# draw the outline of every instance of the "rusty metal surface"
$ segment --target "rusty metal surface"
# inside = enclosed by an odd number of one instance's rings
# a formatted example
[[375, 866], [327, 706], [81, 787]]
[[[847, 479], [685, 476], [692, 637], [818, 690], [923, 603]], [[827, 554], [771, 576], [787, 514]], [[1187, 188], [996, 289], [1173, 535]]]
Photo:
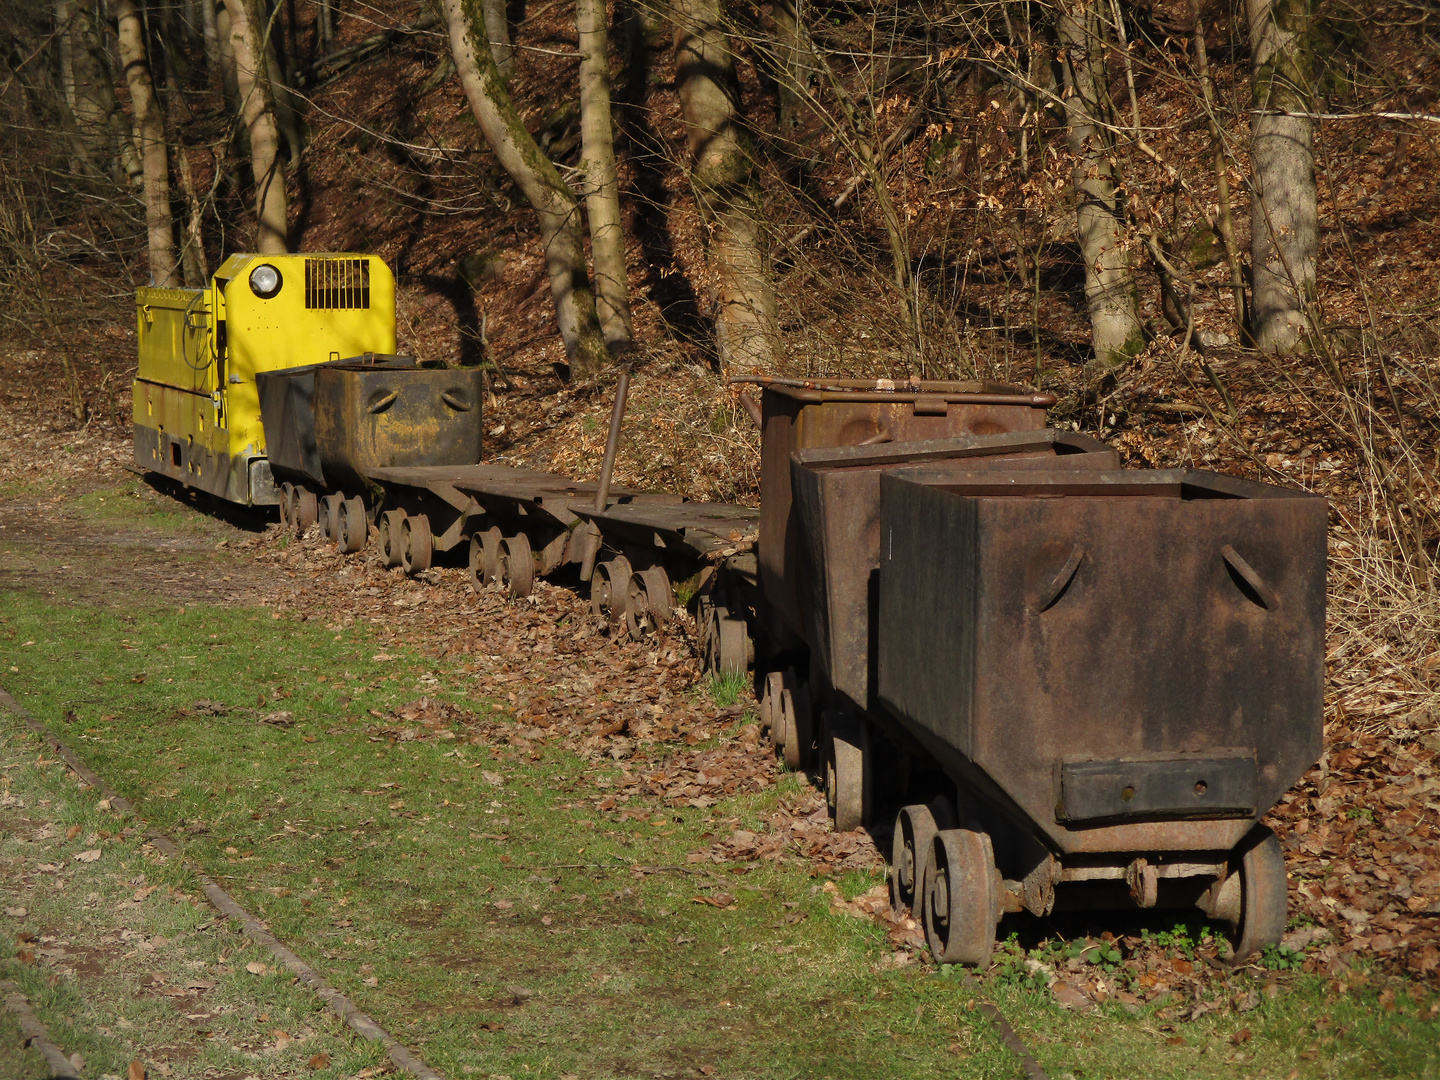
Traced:
[[653, 547], [700, 557], [734, 546], [754, 536], [759, 522], [759, 512], [753, 508], [724, 504], [686, 503], [665, 503], [643, 500], [617, 505], [612, 503], [604, 513], [596, 513], [593, 508], [575, 507], [577, 515], [596, 524], [608, 546], [626, 546]]
[[433, 465], [460, 466], [480, 461], [482, 381], [479, 369], [418, 367], [410, 357], [366, 355], [359, 358], [257, 374], [269, 458], [277, 473], [328, 487], [353, 490], [360, 488], [376, 469]]
[[1046, 407], [1054, 400], [1046, 395], [1034, 395], [1007, 384], [983, 382], [955, 383], [919, 382], [916, 388], [881, 390], [875, 381], [835, 380], [823, 389], [772, 384], [764, 387], [762, 401], [761, 522], [759, 536], [760, 575], [769, 604], [795, 634], [805, 633], [797, 586], [790, 567], [799, 556], [802, 539], [800, 524], [792, 508], [790, 455], [798, 450], [911, 442], [1039, 429], [1044, 426]]
[[832, 687], [861, 708], [871, 711], [880, 554], [880, 476], [884, 470], [910, 466], [909, 475], [929, 477], [931, 481], [978, 468], [1053, 468], [1061, 459], [1072, 468], [1116, 469], [1120, 462], [1115, 451], [1097, 440], [1079, 434], [1042, 430], [919, 442], [800, 450], [792, 455], [791, 486], [801, 542], [786, 567], [795, 585], [802, 634]]
[[[1326, 502], [1306, 493], [1192, 470], [1091, 472], [979, 472], [926, 483], [900, 469], [882, 476], [878, 694], [886, 709], [989, 806], [1030, 823], [1061, 852], [1227, 849], [1318, 757], [1322, 724]], [[1139, 820], [1113, 817], [1091, 824], [1065, 821], [1060, 788], [1063, 766], [1086, 760], [1136, 763], [1185, 757], [1222, 760], [1240, 753], [1255, 755], [1254, 809], [1207, 811], [1164, 805]]]

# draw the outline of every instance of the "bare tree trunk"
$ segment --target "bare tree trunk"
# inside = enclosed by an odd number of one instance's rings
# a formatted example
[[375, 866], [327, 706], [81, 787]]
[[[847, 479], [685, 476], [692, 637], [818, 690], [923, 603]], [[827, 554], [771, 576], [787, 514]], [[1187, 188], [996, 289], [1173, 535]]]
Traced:
[[760, 216], [760, 203], [752, 160], [742, 126], [735, 58], [722, 23], [721, 0], [673, 0], [675, 75], [687, 137], [691, 185], [708, 234], [707, 257], [716, 292], [715, 342], [722, 366], [735, 374], [758, 371], [773, 366], [777, 341], [776, 296]]
[[809, 51], [804, 47], [803, 0], [774, 0], [773, 11], [777, 42], [775, 62], [778, 93], [778, 129], [789, 153], [797, 154], [796, 142], [808, 90], [805, 60]]
[[597, 312], [607, 345], [612, 352], [626, 349], [633, 343], [633, 330], [628, 298], [628, 276], [625, 254], [625, 236], [620, 208], [614, 148], [608, 56], [606, 0], [577, 0], [576, 13], [580, 63], [580, 95], [583, 168], [586, 174], [586, 205], [590, 228]]
[[73, 38], [70, 29], [71, 7], [75, 0], [55, 0], [55, 20], [59, 53], [60, 77], [66, 103], [73, 113], [76, 103], [74, 78], [72, 65], [73, 49]]
[[207, 77], [211, 80], [219, 80], [223, 78], [223, 72], [216, 0], [199, 0], [205, 54], [207, 63]]
[[[1318, 243], [1317, 197], [1313, 155], [1314, 121], [1307, 117], [1256, 112], [1250, 121], [1254, 195], [1252, 202], [1253, 325], [1256, 347], [1265, 352], [1291, 352], [1302, 344], [1307, 330], [1307, 306], [1314, 300]], [[1309, 0], [1247, 0], [1252, 56], [1252, 88], [1254, 109], [1312, 112], [1313, 64]]]
[[121, 109], [115, 94], [105, 46], [97, 31], [90, 6], [82, 1], [70, 4], [71, 66], [76, 101], [75, 114], [77, 128], [95, 164], [114, 162], [118, 164], [119, 174], [138, 185], [143, 181], [143, 165], [135, 148], [129, 122]]
[[317, 25], [318, 53], [323, 57], [333, 50], [334, 35], [332, 7], [331, 0], [321, 0], [318, 6]]
[[507, 0], [481, 0], [485, 31], [489, 44], [489, 52], [502, 80], [507, 86], [513, 77], [515, 65], [507, 15]]
[[1067, 56], [1064, 65], [1064, 94], [1070, 150], [1075, 159], [1074, 172], [1077, 206], [1077, 240], [1085, 266], [1086, 295], [1096, 361], [1101, 368], [1117, 365], [1140, 351], [1144, 345], [1133, 270], [1123, 234], [1123, 208], [1114, 171], [1114, 138], [1106, 129], [1111, 109], [1100, 24], [1094, 0], [1080, 0], [1063, 5], [1057, 20], [1058, 36]]
[[133, 0], [117, 0], [115, 7], [119, 50], [130, 92], [135, 126], [138, 133], [144, 173], [144, 188], [151, 283], [163, 287], [174, 287], [180, 284], [175, 245], [168, 173], [168, 154], [163, 122], [152, 79], [145, 43], [144, 29]]
[[257, 237], [255, 250], [261, 253], [285, 253], [288, 249], [287, 199], [284, 174], [279, 161], [279, 137], [262, 50], [259, 25], [251, 0], [224, 0], [231, 24], [230, 45], [234, 58], [241, 118], [249, 134], [251, 162], [256, 191]]
[[480, 0], [442, 0], [456, 69], [474, 116], [490, 148], [537, 212], [557, 321], [572, 373], [586, 378], [599, 372], [608, 358], [586, 269], [580, 211], [575, 196], [525, 127], [508, 94], [489, 47]]

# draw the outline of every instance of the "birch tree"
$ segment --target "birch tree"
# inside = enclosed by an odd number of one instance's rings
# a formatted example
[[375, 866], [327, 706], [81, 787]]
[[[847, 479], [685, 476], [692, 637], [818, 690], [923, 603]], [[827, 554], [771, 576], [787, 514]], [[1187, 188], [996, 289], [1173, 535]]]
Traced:
[[442, 0], [453, 59], [465, 95], [488, 146], [536, 211], [558, 325], [572, 373], [586, 378], [595, 375], [609, 359], [586, 266], [580, 209], [574, 194], [526, 129], [508, 93], [489, 46], [481, 0]]
[[1115, 175], [1112, 113], [1097, 0], [1073, 0], [1061, 5], [1056, 26], [1064, 54], [1063, 73], [1068, 140], [1074, 163], [1077, 241], [1085, 269], [1085, 290], [1097, 367], [1110, 367], [1123, 362], [1144, 347], [1133, 268], [1124, 243], [1123, 206]]
[[614, 352], [628, 347], [634, 339], [628, 296], [628, 277], [625, 254], [625, 234], [621, 215], [614, 148], [609, 69], [606, 0], [577, 0], [576, 12], [580, 61], [580, 92], [583, 171], [586, 175], [586, 206], [590, 229], [597, 312], [607, 346]]
[[1314, 298], [1318, 241], [1318, 213], [1313, 149], [1315, 121], [1304, 115], [1284, 115], [1313, 112], [1313, 19], [1310, 0], [1247, 0], [1251, 50], [1252, 92], [1251, 149], [1254, 193], [1252, 198], [1253, 334], [1257, 348], [1267, 352], [1290, 352], [1302, 345], [1306, 332], [1306, 307]]
[[279, 133], [272, 100], [259, 20], [252, 0], [224, 0], [230, 23], [230, 51], [233, 56], [240, 115], [248, 134], [252, 171], [254, 177], [257, 224], [256, 251], [260, 253], [285, 253], [288, 249], [288, 207], [284, 173], [279, 159]]
[[168, 156], [163, 120], [152, 79], [141, 18], [133, 0], [117, 0], [115, 7], [118, 44], [129, 90], [143, 168], [143, 185], [151, 283], [163, 287], [176, 287], [181, 283], [175, 244], [170, 199]]
[[687, 139], [691, 185], [707, 234], [707, 260], [715, 291], [715, 342], [722, 366], [735, 373], [759, 371], [773, 365], [777, 334], [776, 295], [762, 227], [759, 193], [749, 146], [743, 130], [735, 56], [723, 24], [722, 0], [673, 0], [675, 78]]

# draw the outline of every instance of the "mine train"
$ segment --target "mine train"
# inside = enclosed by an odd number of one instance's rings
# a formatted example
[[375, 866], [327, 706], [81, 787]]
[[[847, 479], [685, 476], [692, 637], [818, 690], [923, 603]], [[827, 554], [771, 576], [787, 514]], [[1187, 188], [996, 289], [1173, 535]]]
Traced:
[[135, 457], [140, 468], [237, 504], [278, 506], [282, 526], [356, 552], [372, 543], [384, 565], [421, 573], [440, 552], [467, 558], [471, 584], [526, 595], [539, 575], [588, 586], [591, 609], [617, 636], [654, 633], [680, 617], [672, 582], [682, 582], [706, 669], [722, 677], [753, 677], [761, 720], [786, 764], [820, 776], [836, 829], [890, 832], [893, 906], [914, 911], [939, 962], [985, 965], [1005, 914], [1073, 908], [1194, 908], [1230, 929], [1236, 958], [1279, 941], [1286, 922], [1287, 881], [1278, 839], [1258, 820], [1320, 755], [1327, 504], [1312, 494], [1193, 469], [1127, 470], [1103, 442], [1045, 426], [1052, 397], [993, 382], [754, 379], [740, 398], [762, 430], [760, 509], [609, 486], [624, 397], [622, 384], [599, 483], [483, 462], [481, 371], [395, 355], [394, 278], [381, 258], [351, 254], [232, 255], [203, 289], [140, 288], [137, 295], [139, 365], [134, 387]]

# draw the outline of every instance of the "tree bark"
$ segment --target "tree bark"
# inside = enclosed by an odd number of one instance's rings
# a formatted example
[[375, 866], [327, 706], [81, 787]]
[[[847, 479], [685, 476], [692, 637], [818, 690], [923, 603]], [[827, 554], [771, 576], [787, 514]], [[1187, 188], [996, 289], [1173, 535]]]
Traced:
[[513, 77], [515, 64], [507, 14], [507, 0], [481, 0], [485, 30], [492, 59], [502, 80], [507, 86]]
[[204, 47], [207, 65], [207, 76], [214, 84], [223, 77], [217, 12], [215, 0], [199, 0]]
[[807, 98], [807, 70], [805, 62], [808, 52], [804, 45], [803, 0], [774, 0], [773, 17], [776, 28], [776, 54], [774, 62], [778, 97], [778, 130], [789, 154], [796, 156], [799, 151], [797, 137]]
[[599, 372], [608, 356], [586, 267], [579, 207], [573, 192], [527, 131], [507, 91], [489, 47], [481, 0], [442, 0], [456, 70], [474, 115], [489, 147], [537, 212], [557, 321], [572, 373], [586, 378]]
[[143, 166], [135, 147], [128, 120], [121, 109], [114, 91], [106, 49], [97, 31], [89, 4], [74, 1], [70, 6], [71, 62], [76, 103], [74, 110], [77, 128], [94, 164], [111, 163], [118, 166], [119, 174], [138, 186], [143, 180]]
[[[1314, 121], [1307, 117], [1255, 113], [1251, 122], [1253, 185], [1252, 211], [1253, 325], [1255, 344], [1263, 352], [1290, 352], [1303, 345], [1307, 329], [1307, 307], [1314, 300], [1318, 243], [1318, 213], [1313, 151]], [[1312, 18], [1309, 0], [1247, 0], [1252, 59], [1252, 100], [1255, 109], [1313, 112]]]
[[251, 162], [254, 180], [257, 223], [256, 251], [260, 253], [285, 253], [288, 249], [287, 199], [284, 174], [279, 161], [279, 137], [262, 48], [260, 24], [251, 0], [223, 0], [231, 22], [230, 46], [234, 59], [240, 115], [249, 135]]
[[707, 256], [716, 298], [715, 343], [722, 366], [732, 373], [750, 373], [773, 366], [777, 341], [776, 296], [760, 213], [760, 200], [750, 149], [743, 129], [735, 58], [723, 26], [721, 0], [673, 0], [675, 78], [687, 137], [691, 186], [707, 233]]
[[1080, 0], [1062, 6], [1057, 22], [1058, 37], [1066, 55], [1063, 71], [1069, 147], [1074, 158], [1077, 240], [1085, 266], [1086, 298], [1097, 366], [1115, 367], [1140, 351], [1144, 345], [1133, 270], [1124, 237], [1124, 211], [1114, 171], [1114, 139], [1104, 125], [1110, 123], [1111, 109], [1100, 24], [1094, 0]]
[[118, 44], [130, 93], [135, 127], [138, 135], [142, 160], [151, 283], [163, 287], [177, 287], [181, 284], [175, 246], [168, 171], [168, 153], [163, 121], [152, 78], [141, 19], [133, 0], [117, 0], [115, 7]]
[[586, 206], [590, 229], [597, 312], [607, 345], [613, 353], [629, 347], [633, 341], [633, 329], [628, 297], [628, 276], [625, 253], [625, 236], [620, 208], [614, 148], [609, 69], [606, 0], [577, 0], [576, 13], [580, 62], [580, 96], [583, 169], [586, 175]]

